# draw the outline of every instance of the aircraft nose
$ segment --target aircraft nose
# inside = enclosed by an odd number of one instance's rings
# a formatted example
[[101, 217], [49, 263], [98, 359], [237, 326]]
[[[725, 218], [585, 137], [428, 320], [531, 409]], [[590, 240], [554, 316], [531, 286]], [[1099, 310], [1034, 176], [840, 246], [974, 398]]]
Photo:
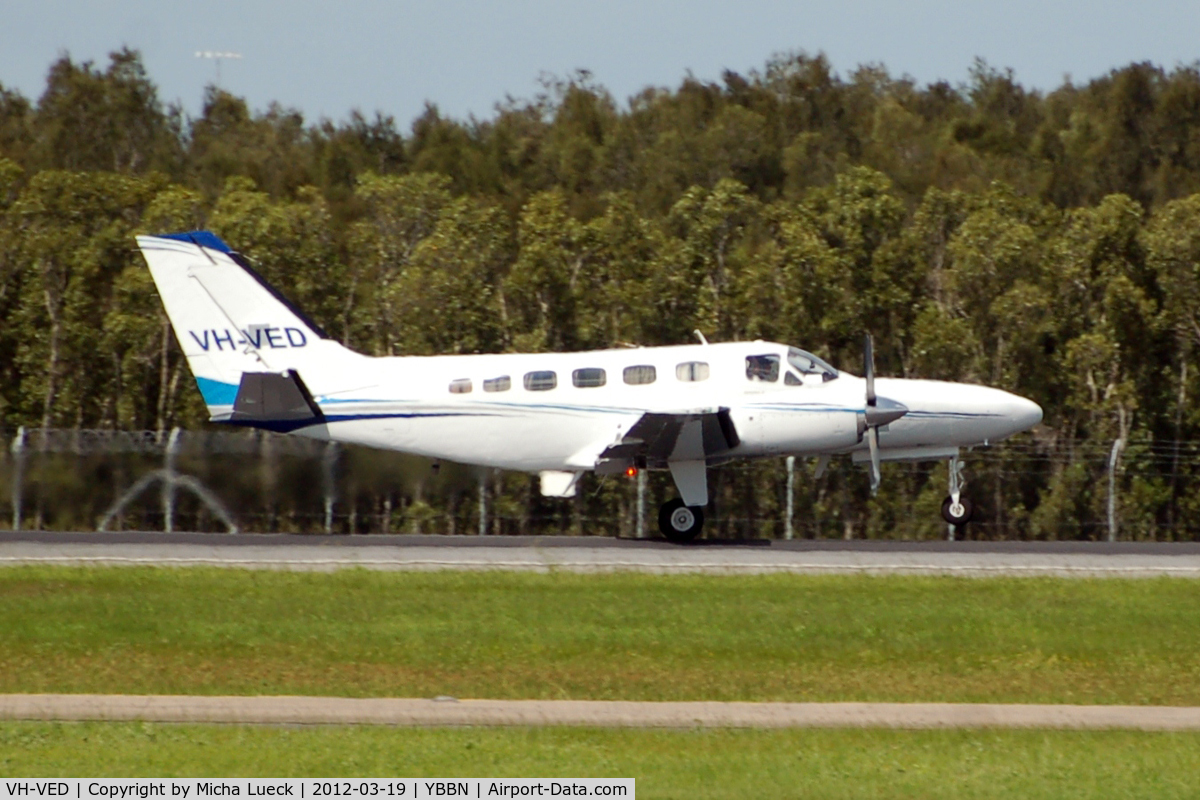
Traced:
[[1010, 394], [1011, 399], [1009, 405], [1008, 415], [1016, 427], [1016, 431], [1024, 431], [1030, 429], [1042, 421], [1043, 417], [1043, 410], [1038, 404], [1026, 398]]

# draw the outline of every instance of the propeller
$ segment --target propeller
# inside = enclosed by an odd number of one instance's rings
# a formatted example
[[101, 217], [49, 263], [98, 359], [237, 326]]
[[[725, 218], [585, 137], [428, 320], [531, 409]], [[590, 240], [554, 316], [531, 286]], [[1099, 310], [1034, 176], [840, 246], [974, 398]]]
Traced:
[[876, 397], [875, 386], [873, 340], [871, 334], [866, 334], [864, 341], [864, 373], [866, 392], [866, 401], [862, 418], [860, 422], [860, 436], [866, 435], [870, 458], [871, 494], [875, 495], [881, 481], [879, 435], [879, 427], [900, 418], [908, 412], [908, 408], [901, 403], [885, 398]]

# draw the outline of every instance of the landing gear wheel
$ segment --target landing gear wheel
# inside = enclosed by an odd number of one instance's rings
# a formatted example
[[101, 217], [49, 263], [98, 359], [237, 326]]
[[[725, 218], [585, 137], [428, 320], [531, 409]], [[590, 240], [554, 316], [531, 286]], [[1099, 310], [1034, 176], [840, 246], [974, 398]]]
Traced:
[[660, 530], [669, 541], [680, 543], [692, 541], [700, 532], [703, 526], [704, 517], [702, 508], [698, 506], [690, 507], [685, 505], [681, 499], [676, 498], [663, 504], [659, 512], [658, 520]]
[[973, 507], [968, 498], [961, 497], [956, 505], [952, 497], [947, 497], [943, 502], [941, 511], [943, 519], [948, 523], [957, 526], [965, 525], [971, 519], [973, 512]]

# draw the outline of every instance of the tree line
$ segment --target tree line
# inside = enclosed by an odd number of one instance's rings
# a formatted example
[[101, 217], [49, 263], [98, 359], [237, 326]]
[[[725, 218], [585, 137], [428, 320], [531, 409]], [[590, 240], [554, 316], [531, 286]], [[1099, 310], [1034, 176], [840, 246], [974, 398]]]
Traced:
[[[1044, 92], [1023, 88], [1011, 73], [976, 62], [965, 83], [919, 85], [871, 65], [840, 78], [822, 56], [781, 55], [758, 71], [707, 82], [688, 77], [676, 89], [647, 89], [621, 104], [584, 72], [548, 81], [532, 100], [506, 99], [488, 119], [448, 120], [431, 104], [405, 133], [385, 114], [311, 122], [292, 109], [251, 110], [242, 99], [210, 86], [199, 118], [162, 103], [136, 52], [122, 49], [102, 68], [64, 56], [52, 66], [37, 102], [0, 88], [0, 425], [119, 429], [201, 427], [207, 417], [131, 236], [137, 233], [212, 228], [343, 344], [374, 355], [561, 350], [687, 342], [698, 328], [712, 341], [761, 338], [797, 344], [852, 372], [861, 369], [861, 334], [874, 333], [880, 374], [984, 382], [1036, 399], [1047, 418], [1033, 434], [969, 459], [969, 492], [979, 509], [978, 536], [1094, 539], [1108, 530], [1105, 483], [1111, 470], [1122, 537], [1195, 538], [1200, 504], [1196, 351], [1200, 327], [1200, 67], [1133, 64], [1088, 82]], [[937, 508], [945, 492], [944, 467], [887, 464], [880, 496], [869, 499], [861, 471], [842, 464], [818, 482], [799, 464], [801, 530], [809, 535], [938, 536]], [[576, 502], [542, 500], [525, 476], [505, 476], [491, 488], [511, 530], [583, 529], [583, 520], [628, 519], [629, 486], [590, 477]], [[778, 535], [785, 490], [779, 463], [722, 467], [713, 478], [719, 535]], [[470, 514], [471, 492], [450, 486], [433, 493], [396, 484], [360, 501], [438, 530], [437, 515]]]

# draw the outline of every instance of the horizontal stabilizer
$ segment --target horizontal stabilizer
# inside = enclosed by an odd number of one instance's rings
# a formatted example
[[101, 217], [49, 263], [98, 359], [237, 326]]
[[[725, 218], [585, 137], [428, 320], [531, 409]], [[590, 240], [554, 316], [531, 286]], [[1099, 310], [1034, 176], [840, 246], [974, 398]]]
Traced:
[[228, 421], [232, 423], [278, 430], [289, 430], [323, 421], [324, 416], [298, 374], [292, 370], [283, 373], [255, 372], [243, 373], [234, 401], [232, 414]]

